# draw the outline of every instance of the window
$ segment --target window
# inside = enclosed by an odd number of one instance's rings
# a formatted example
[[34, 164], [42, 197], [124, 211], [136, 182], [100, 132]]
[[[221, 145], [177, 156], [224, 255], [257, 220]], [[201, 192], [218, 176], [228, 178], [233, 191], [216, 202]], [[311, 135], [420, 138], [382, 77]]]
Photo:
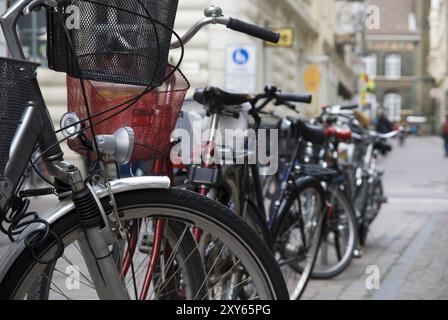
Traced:
[[386, 78], [391, 79], [399, 79], [401, 76], [401, 55], [396, 53], [394, 53], [386, 55], [385, 60], [385, 74]]
[[395, 93], [390, 93], [385, 95], [384, 100], [384, 105], [385, 113], [387, 117], [390, 121], [400, 121], [401, 119], [402, 98], [399, 94]]
[[365, 68], [365, 71], [368, 76], [373, 78], [376, 77], [377, 73], [377, 55], [372, 53], [365, 56], [363, 60]]
[[416, 15], [414, 13], [410, 13], [408, 17], [409, 29], [412, 32], [417, 32], [418, 30], [417, 26], [417, 22]]

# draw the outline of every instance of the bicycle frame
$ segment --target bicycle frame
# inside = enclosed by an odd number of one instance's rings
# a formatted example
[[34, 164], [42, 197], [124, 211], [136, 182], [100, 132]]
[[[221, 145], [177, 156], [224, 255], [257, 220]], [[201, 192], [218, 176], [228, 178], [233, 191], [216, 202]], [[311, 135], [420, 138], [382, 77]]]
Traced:
[[[243, 176], [239, 187], [242, 207], [245, 201], [253, 210], [259, 223], [258, 225], [263, 228], [264, 237], [269, 247], [273, 249], [275, 244], [274, 239], [283, 220], [289, 213], [291, 204], [287, 194], [291, 189], [291, 185], [287, 182], [293, 180], [292, 176], [299, 157], [301, 141], [297, 141], [297, 145], [291, 163], [287, 166], [287, 171], [281, 184], [282, 188], [280, 196], [276, 199], [281, 203], [281, 207], [279, 207], [274, 211], [267, 213], [265, 207], [261, 177], [259, 164], [248, 164], [246, 160], [243, 165], [235, 165], [243, 167]], [[210, 115], [212, 119], [210, 128], [211, 132], [205, 156], [205, 159], [213, 158], [214, 132], [218, 129], [219, 125], [220, 115], [214, 113]], [[213, 196], [217, 192], [211, 192], [215, 187], [202, 184], [199, 187], [198, 192], [203, 195], [212, 194]], [[259, 130], [261, 120], [255, 112], [251, 114], [255, 120], [255, 132]], [[208, 161], [204, 161], [203, 167], [208, 169], [213, 168], [222, 172], [222, 165], [209, 166]], [[309, 182], [298, 179], [292, 182], [292, 189], [300, 188], [300, 183]], [[252, 110], [256, 110], [256, 98], [252, 103]], [[247, 192], [249, 183], [251, 186], [252, 194]], [[306, 178], [314, 179], [320, 182], [317, 178], [308, 177]], [[196, 233], [196, 238], [200, 237], [200, 233]], [[240, 208], [240, 212], [244, 212], [244, 208]], [[258, 140], [258, 133], [256, 137]]]
[[[41, 150], [48, 150], [44, 158], [47, 162], [50, 170], [58, 178], [67, 183], [68, 181], [66, 173], [60, 170], [62, 168], [57, 164], [63, 161], [63, 153], [54, 130], [53, 124], [36, 78], [32, 83], [31, 91], [33, 96], [34, 104], [30, 104], [26, 110], [11, 147], [9, 161], [5, 169], [5, 173], [4, 178], [10, 181], [11, 188], [7, 203], [11, 199], [12, 193], [17, 193], [18, 189], [23, 181], [23, 175], [31, 156], [34, 152], [37, 144]], [[13, 59], [22, 60], [26, 60], [16, 30], [19, 17], [23, 14], [23, 10], [33, 1], [29, 0], [20, 0], [13, 4], [4, 15], [0, 17], [0, 24], [4, 33], [7, 46]], [[3, 211], [8, 208], [2, 207], [0, 210]]]

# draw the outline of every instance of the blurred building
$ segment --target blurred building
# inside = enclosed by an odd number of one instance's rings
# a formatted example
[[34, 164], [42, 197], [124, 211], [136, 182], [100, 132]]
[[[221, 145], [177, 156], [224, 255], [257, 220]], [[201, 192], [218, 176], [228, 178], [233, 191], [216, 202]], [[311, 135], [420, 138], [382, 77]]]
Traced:
[[[283, 46], [273, 46], [243, 34], [231, 31], [222, 26], [210, 26], [201, 31], [185, 48], [185, 59], [182, 65], [182, 69], [192, 83], [192, 89], [209, 85], [213, 85], [237, 91], [259, 92], [268, 84], [276, 85], [285, 91], [298, 92], [311, 92], [314, 96], [314, 106], [302, 106], [302, 114], [312, 116], [320, 111], [320, 105], [350, 102], [356, 99], [358, 88], [358, 73], [361, 66], [359, 56], [363, 49], [363, 32], [362, 23], [364, 11], [363, 1], [326, 0], [322, 1], [298, 0], [180, 0], [176, 26], [176, 31], [181, 35], [198, 20], [203, 18], [203, 9], [212, 4], [221, 6], [225, 15], [234, 17], [272, 29], [281, 28], [287, 39], [283, 42]], [[66, 111], [66, 99], [65, 76], [46, 69], [46, 30], [45, 11], [32, 14], [31, 19], [23, 19], [19, 26], [20, 36], [27, 56], [43, 65], [39, 73], [39, 78], [56, 127], [61, 116]], [[171, 60], [175, 63], [180, 51], [172, 51]], [[11, 1], [0, 0], [0, 3], [10, 3]]]
[[[433, 85], [433, 80], [428, 71], [429, 33], [428, 15], [430, 10], [430, 2], [423, 0], [369, 0], [369, 4], [378, 8], [378, 28], [366, 29], [366, 55], [364, 59], [367, 71], [370, 77], [376, 80], [376, 98], [379, 106], [392, 121], [399, 121], [410, 115], [427, 116], [431, 123], [434, 122], [434, 106], [429, 94]], [[431, 125], [426, 130], [432, 130]]]
[[[212, 4], [221, 6], [225, 15], [234, 17], [273, 29], [282, 28], [289, 38], [282, 46], [272, 46], [261, 41], [229, 30], [222, 26], [210, 26], [203, 30], [186, 46], [185, 57], [182, 69], [192, 83], [192, 89], [209, 85], [214, 85], [233, 90], [259, 92], [268, 84], [276, 85], [285, 91], [314, 93], [314, 103], [313, 107], [303, 106], [302, 110], [305, 115], [316, 115], [321, 105], [351, 102], [357, 95], [357, 72], [360, 65], [358, 60], [362, 29], [363, 6], [358, 5], [364, 1], [327, 0], [323, 1], [297, 0], [199, 0], [180, 0], [176, 27], [176, 31], [181, 35], [193, 24], [203, 17], [203, 9]], [[45, 96], [49, 102], [56, 125], [65, 108], [65, 87], [64, 76], [45, 71], [46, 61], [46, 32], [45, 11], [32, 14], [31, 19], [24, 19], [20, 24], [20, 34], [26, 55], [42, 64], [43, 70], [40, 74]], [[179, 55], [178, 49], [172, 53], [173, 64]], [[12, 1], [0, 0], [4, 4]]]
[[430, 42], [429, 65], [429, 71], [435, 80], [435, 85], [432, 91], [432, 96], [436, 101], [436, 113], [438, 120], [437, 122], [439, 129], [445, 120], [448, 113], [448, 38], [447, 34], [448, 26], [448, 0], [431, 0], [431, 11], [429, 16], [430, 28]]
[[[359, 43], [363, 38], [359, 36], [362, 11], [362, 6], [355, 6], [353, 1], [265, 0], [217, 0], [211, 1], [181, 0], [176, 29], [181, 35], [194, 23], [203, 17], [203, 9], [212, 4], [220, 6], [226, 16], [234, 17], [272, 29], [281, 28], [292, 35], [292, 42], [284, 46], [272, 46], [261, 41], [226, 29], [221, 26], [209, 26], [186, 46], [185, 59], [182, 68], [191, 82], [193, 88], [214, 85], [232, 90], [260, 92], [266, 84], [276, 85], [285, 91], [300, 92], [311, 92], [314, 96], [314, 107], [302, 107], [303, 114], [314, 115], [319, 112], [320, 105], [341, 103], [351, 101], [357, 93], [357, 74]], [[248, 67], [239, 73], [237, 63], [246, 62]], [[235, 63], [235, 58], [244, 60]]]

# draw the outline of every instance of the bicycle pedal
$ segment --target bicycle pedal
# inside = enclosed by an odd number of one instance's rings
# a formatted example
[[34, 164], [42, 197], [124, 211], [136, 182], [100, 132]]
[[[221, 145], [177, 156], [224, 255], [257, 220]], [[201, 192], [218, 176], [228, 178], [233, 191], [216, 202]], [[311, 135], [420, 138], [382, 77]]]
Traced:
[[359, 249], [355, 249], [354, 251], [353, 258], [356, 259], [360, 259], [362, 258], [364, 254], [363, 251]]

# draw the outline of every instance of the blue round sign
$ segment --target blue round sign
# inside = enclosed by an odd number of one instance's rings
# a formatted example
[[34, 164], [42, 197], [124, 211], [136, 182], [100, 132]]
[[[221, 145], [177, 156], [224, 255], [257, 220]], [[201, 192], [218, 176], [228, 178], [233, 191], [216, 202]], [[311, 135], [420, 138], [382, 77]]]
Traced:
[[240, 49], [235, 50], [233, 54], [233, 60], [236, 64], [241, 65], [242, 65], [246, 64], [249, 60], [250, 56], [248, 51], [247, 50], [243, 48], [238, 48]]

